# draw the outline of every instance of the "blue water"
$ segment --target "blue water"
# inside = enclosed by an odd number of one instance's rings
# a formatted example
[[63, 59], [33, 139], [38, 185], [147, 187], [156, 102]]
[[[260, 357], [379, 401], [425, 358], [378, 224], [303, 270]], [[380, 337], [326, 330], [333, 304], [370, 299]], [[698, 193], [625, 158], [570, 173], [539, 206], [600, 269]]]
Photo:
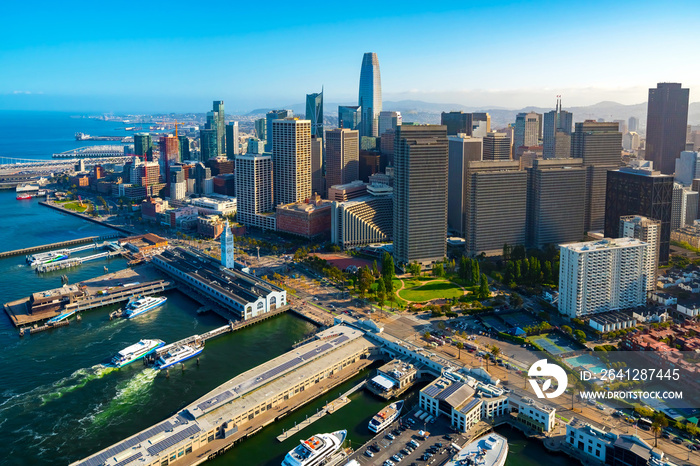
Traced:
[[583, 367], [597, 374], [606, 369], [605, 363], [604, 365], [598, 359], [593, 356], [589, 355], [580, 355], [582, 356], [571, 357], [563, 360], [572, 367], [584, 366]]

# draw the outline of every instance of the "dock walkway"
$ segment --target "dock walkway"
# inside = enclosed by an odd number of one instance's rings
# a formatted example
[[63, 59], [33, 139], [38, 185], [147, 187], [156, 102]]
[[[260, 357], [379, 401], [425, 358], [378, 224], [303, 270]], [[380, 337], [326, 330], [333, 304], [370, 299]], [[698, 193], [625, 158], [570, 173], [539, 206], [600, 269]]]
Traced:
[[25, 248], [10, 251], [0, 252], [0, 259], [20, 255], [27, 255], [42, 251], [66, 247], [67, 246], [77, 245], [86, 243], [103, 241], [120, 237], [124, 235], [117, 233], [103, 236], [93, 236], [71, 240]]
[[338, 398], [330, 403], [327, 403], [325, 407], [312, 416], [297, 424], [292, 428], [283, 432], [283, 433], [276, 438], [280, 442], [284, 441], [323, 417], [327, 414], [331, 414], [351, 402], [349, 396], [360, 389], [365, 385], [366, 381], [363, 381], [358, 384], [343, 394]]

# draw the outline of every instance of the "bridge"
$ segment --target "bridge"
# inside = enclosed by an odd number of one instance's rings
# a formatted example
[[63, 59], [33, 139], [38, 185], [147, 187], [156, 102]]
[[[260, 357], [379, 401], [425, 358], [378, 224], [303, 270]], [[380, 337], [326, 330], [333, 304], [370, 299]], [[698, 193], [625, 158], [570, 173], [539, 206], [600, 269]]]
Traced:
[[37, 171], [53, 169], [64, 169], [72, 166], [82, 160], [86, 166], [92, 166], [102, 164], [121, 164], [133, 160], [133, 157], [125, 156], [107, 156], [105, 157], [75, 158], [67, 159], [47, 159], [43, 160], [35, 159], [26, 159], [10, 157], [0, 157], [0, 173], [18, 171]]

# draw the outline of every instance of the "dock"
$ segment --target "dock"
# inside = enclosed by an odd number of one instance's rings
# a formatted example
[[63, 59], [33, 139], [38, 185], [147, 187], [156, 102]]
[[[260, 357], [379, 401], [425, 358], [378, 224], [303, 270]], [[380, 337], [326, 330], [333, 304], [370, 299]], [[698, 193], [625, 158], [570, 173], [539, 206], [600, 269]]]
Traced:
[[56, 262], [40, 265], [36, 267], [36, 273], [44, 273], [73, 267], [81, 265], [86, 262], [103, 258], [108, 258], [117, 257], [123, 255], [122, 249], [117, 251], [107, 251], [84, 257], [68, 259]]
[[335, 400], [325, 406], [315, 414], [301, 422], [290, 429], [285, 431], [277, 437], [278, 442], [282, 442], [323, 417], [327, 414], [330, 414], [350, 403], [349, 395], [356, 392], [365, 385], [366, 381], [362, 381]]
[[33, 253], [55, 249], [64, 248], [64, 247], [88, 243], [98, 242], [121, 237], [122, 235], [118, 233], [98, 237], [97, 236], [93, 236], [71, 240], [25, 248], [10, 251], [0, 252], [0, 259], [8, 257], [23, 255], [28, 255]]

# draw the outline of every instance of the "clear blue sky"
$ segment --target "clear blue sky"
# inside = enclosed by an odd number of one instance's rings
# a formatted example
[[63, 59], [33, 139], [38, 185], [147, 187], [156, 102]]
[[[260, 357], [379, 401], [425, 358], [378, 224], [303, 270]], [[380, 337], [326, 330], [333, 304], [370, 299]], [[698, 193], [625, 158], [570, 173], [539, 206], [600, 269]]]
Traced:
[[563, 93], [566, 105], [585, 105], [608, 99], [630, 104], [646, 101], [647, 89], [659, 81], [675, 81], [691, 87], [691, 102], [700, 83], [700, 66], [697, 61], [697, 27], [700, 22], [700, 1], [599, 1], [571, 2], [535, 1], [344, 2], [229, 2], [198, 2], [4, 2], [0, 34], [0, 109], [16, 108], [103, 111], [206, 111], [214, 99], [225, 99], [228, 112], [284, 106], [303, 101], [304, 94], [326, 87], [325, 102], [355, 102], [362, 54], [372, 50], [379, 55], [385, 101], [409, 99], [470, 105], [518, 108], [528, 105], [551, 106], [555, 95]]

